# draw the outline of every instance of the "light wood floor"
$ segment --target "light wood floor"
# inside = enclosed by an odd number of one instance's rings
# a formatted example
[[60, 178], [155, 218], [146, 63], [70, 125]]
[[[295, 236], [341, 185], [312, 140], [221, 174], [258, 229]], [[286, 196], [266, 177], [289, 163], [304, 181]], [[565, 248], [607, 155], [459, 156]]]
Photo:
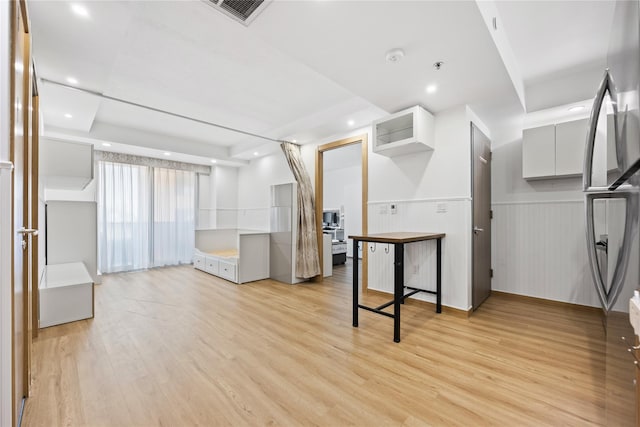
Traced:
[[[550, 425], [603, 425], [604, 419], [603, 372], [604, 342], [598, 314], [589, 311], [493, 296], [469, 319], [447, 313], [437, 315], [423, 305], [408, 302], [402, 312], [402, 343], [392, 342], [392, 319], [361, 311], [359, 328], [352, 328], [349, 276], [345, 267], [335, 269], [333, 279], [316, 284], [286, 285], [266, 280], [238, 286], [186, 266], [107, 276], [96, 289], [96, 319], [43, 329], [34, 344], [34, 390], [26, 405], [23, 426], [315, 425], [328, 426], [348, 425], [499, 425], [503, 426]], [[382, 299], [379, 295], [364, 295], [365, 303], [374, 304]]]

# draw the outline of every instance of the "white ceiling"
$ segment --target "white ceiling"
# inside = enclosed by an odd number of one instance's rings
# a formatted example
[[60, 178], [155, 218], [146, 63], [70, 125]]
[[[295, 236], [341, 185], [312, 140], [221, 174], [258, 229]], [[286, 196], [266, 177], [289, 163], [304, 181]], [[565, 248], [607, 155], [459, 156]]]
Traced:
[[498, 27], [504, 27], [526, 88], [527, 110], [534, 111], [589, 98], [594, 95], [605, 68], [609, 36], [615, 5], [615, 1], [496, 1], [499, 18]]
[[[518, 108], [511, 80], [474, 1], [274, 1], [247, 28], [198, 0], [184, 1], [84, 1], [91, 17], [77, 18], [66, 1], [29, 1], [34, 52], [39, 78], [65, 83], [70, 75], [78, 80], [77, 86], [116, 98], [274, 138], [309, 143], [362, 126], [390, 112], [419, 104], [434, 113], [462, 104], [470, 104], [489, 125]], [[92, 142], [112, 141], [112, 147], [137, 146], [241, 163], [278, 147], [276, 143], [220, 129], [204, 124], [82, 93], [42, 81], [41, 100], [46, 132]], [[611, 6], [607, 2], [539, 1], [498, 2], [498, 9], [522, 75], [529, 87], [567, 71], [599, 67], [606, 51], [602, 29], [596, 21], [609, 19]], [[385, 53], [392, 48], [403, 48], [406, 57], [396, 63], [385, 62]], [[437, 83], [438, 92], [427, 95], [425, 85]], [[446, 63], [439, 72], [431, 66], [438, 60]], [[548, 103], [552, 96], [537, 92]]]

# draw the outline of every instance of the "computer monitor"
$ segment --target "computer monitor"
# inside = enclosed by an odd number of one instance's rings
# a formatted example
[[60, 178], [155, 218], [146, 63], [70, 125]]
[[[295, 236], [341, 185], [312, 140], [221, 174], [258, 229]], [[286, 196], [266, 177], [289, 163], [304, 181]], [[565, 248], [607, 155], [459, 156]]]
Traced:
[[340, 225], [340, 211], [338, 210], [327, 210], [323, 211], [323, 226], [332, 227], [339, 227]]

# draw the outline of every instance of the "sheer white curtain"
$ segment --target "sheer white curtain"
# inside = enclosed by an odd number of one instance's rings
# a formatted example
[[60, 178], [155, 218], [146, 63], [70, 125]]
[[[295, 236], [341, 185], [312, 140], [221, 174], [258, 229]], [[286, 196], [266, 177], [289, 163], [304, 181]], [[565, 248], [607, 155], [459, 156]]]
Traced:
[[155, 266], [171, 265], [182, 263], [190, 263], [192, 260], [194, 248], [196, 174], [194, 172], [161, 168], [154, 168], [153, 190], [153, 262]]
[[192, 262], [194, 247], [196, 173], [190, 171], [99, 161], [98, 167], [98, 244], [99, 270], [103, 273], [126, 271]]
[[108, 162], [98, 162], [98, 189], [97, 193], [98, 203], [98, 268], [103, 273], [108, 273], [147, 268], [151, 265], [151, 258], [149, 248], [151, 232], [150, 213], [150, 167]]

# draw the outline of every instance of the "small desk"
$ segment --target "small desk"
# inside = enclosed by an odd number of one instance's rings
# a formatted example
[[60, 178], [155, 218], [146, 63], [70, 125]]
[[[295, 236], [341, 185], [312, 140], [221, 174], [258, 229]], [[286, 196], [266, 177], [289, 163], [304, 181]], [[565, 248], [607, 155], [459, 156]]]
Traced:
[[[394, 342], [400, 342], [400, 304], [404, 302], [405, 298], [420, 292], [436, 294], [436, 312], [441, 314], [441, 240], [445, 237], [444, 233], [393, 232], [392, 232], [385, 233], [349, 236], [354, 241], [353, 248], [353, 327], [358, 327], [358, 309], [360, 308], [389, 317], [394, 318]], [[358, 250], [359, 242], [385, 243], [394, 245], [394, 299], [375, 308], [362, 305], [358, 303]], [[436, 291], [408, 287], [404, 285], [404, 244], [435, 239], [437, 244], [437, 264]], [[394, 309], [392, 314], [381, 310], [393, 304]], [[412, 291], [404, 295], [404, 288]]]

